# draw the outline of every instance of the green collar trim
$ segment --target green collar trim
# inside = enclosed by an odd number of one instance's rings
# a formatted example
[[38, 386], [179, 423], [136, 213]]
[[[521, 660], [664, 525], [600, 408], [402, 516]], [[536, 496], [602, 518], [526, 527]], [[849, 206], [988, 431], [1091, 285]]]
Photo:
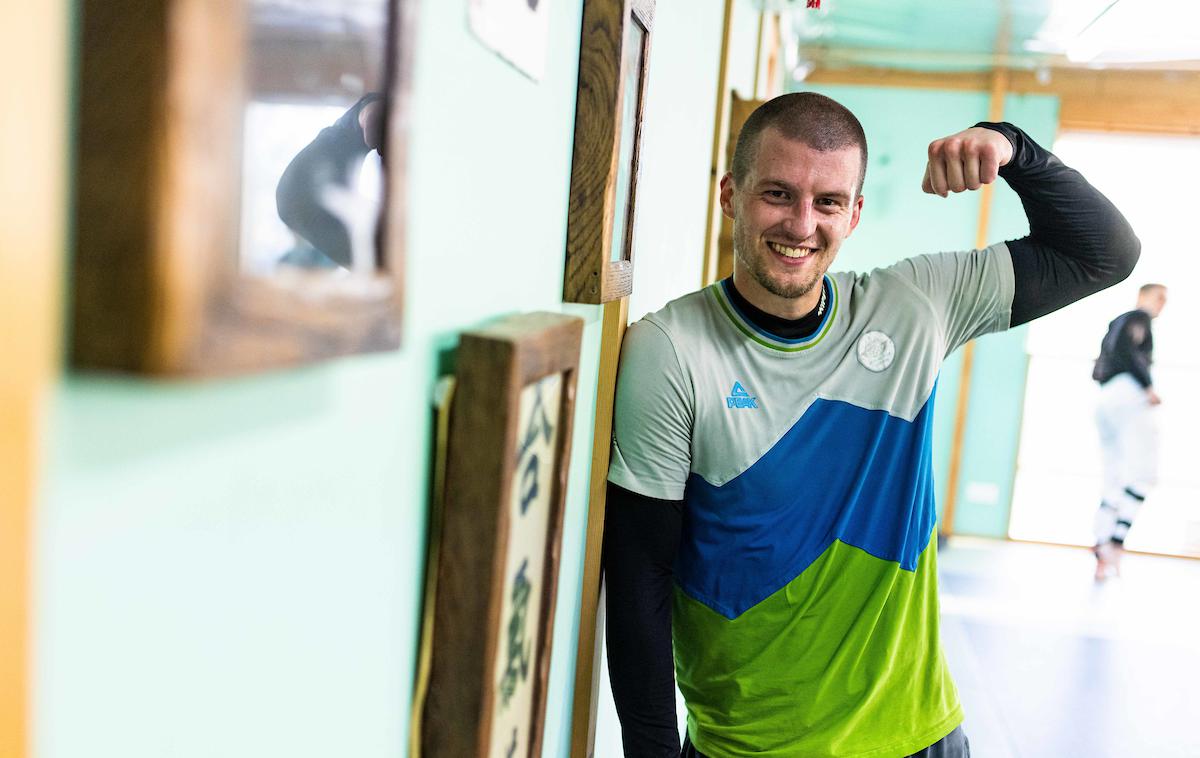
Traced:
[[840, 303], [840, 299], [836, 280], [827, 275], [823, 278], [830, 284], [831, 300], [828, 314], [815, 334], [801, 341], [789, 341], [778, 338], [756, 327], [743, 316], [729, 299], [721, 283], [716, 283], [710, 288], [712, 295], [722, 310], [732, 323], [745, 337], [766, 348], [786, 353], [797, 353], [816, 347], [829, 332], [836, 318]]

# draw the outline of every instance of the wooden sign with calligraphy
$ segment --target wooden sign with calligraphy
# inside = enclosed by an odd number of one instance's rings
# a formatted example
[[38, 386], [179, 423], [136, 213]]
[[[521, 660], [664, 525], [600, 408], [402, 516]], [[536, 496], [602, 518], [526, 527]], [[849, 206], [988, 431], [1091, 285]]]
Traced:
[[580, 318], [539, 312], [508, 318], [481, 330], [463, 334], [458, 354], [457, 385], [451, 416], [432, 640], [432, 661], [421, 727], [421, 755], [484, 758], [538, 758], [541, 753], [565, 494], [582, 326]]

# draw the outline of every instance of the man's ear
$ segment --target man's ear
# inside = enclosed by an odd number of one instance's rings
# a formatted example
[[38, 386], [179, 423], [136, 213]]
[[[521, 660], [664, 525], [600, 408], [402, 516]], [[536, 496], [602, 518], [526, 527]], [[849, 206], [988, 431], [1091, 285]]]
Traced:
[[734, 218], [733, 202], [734, 184], [732, 173], [726, 173], [722, 178], [720, 182], [720, 193], [719, 198], [722, 211], [725, 216], [731, 219]]
[[852, 213], [849, 229], [846, 236], [848, 237], [858, 225], [860, 218], [861, 211], [864, 201], [863, 197], [860, 194], [855, 200], [853, 204]]

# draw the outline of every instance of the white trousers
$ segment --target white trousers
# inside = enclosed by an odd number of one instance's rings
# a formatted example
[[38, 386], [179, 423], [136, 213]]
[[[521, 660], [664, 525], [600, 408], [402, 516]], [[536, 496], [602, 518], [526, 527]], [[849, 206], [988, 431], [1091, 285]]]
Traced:
[[1094, 525], [1097, 545], [1112, 540], [1123, 542], [1140, 506], [1157, 482], [1159, 441], [1155, 406], [1150, 406], [1145, 390], [1128, 374], [1122, 373], [1102, 386], [1096, 412], [1096, 419], [1101, 445], [1103, 480], [1102, 500]]

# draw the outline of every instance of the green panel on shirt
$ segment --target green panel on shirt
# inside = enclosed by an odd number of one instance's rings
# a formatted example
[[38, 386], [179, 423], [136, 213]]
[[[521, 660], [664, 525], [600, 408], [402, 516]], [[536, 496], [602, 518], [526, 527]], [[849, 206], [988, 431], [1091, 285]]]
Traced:
[[733, 621], [676, 590], [673, 628], [678, 683], [688, 705], [688, 728], [694, 745], [709, 758], [850, 756], [879, 758], [907, 756], [941, 739], [962, 721], [961, 706], [939, 646], [935, 542], [929, 542], [914, 573], [841, 542], [836, 542], [798, 577]]

